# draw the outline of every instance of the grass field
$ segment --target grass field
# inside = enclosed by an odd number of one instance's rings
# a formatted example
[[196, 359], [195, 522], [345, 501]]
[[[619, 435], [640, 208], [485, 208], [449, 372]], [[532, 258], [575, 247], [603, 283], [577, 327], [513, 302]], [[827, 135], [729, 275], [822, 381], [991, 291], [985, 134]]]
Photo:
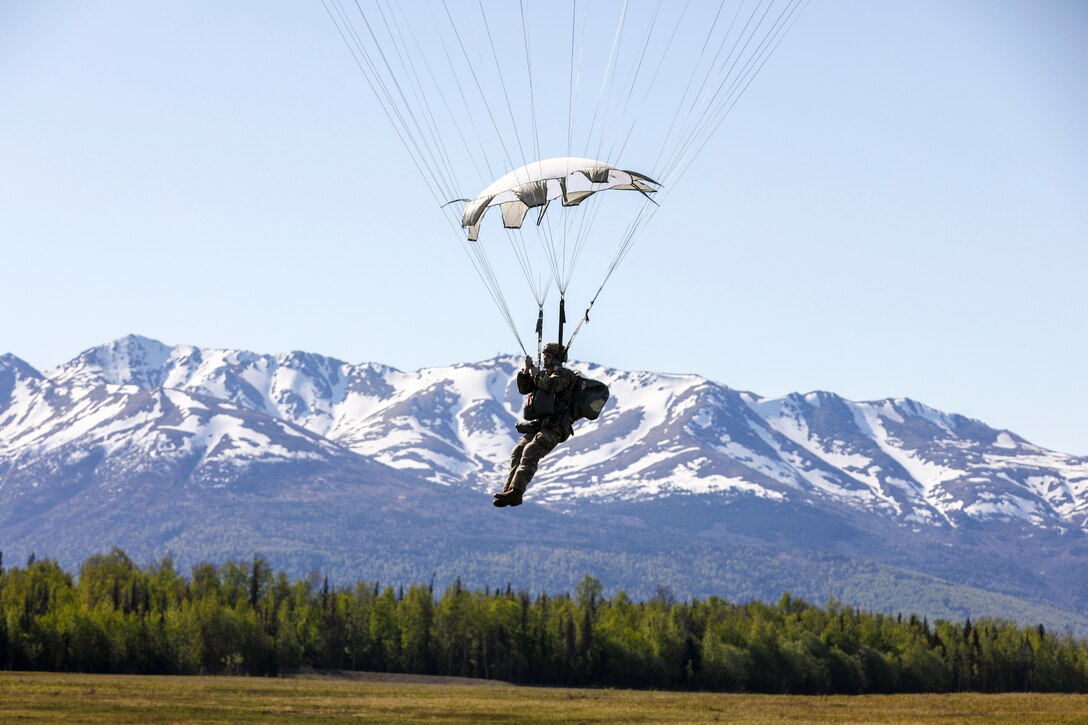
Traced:
[[492, 723], [638, 723], [757, 722], [1009, 722], [1088, 723], [1088, 695], [986, 694], [811, 697], [515, 687], [501, 684], [471, 684], [440, 679], [375, 677], [365, 679], [123, 676], [0, 672], [0, 721], [89, 722], [311, 722], [345, 721], [387, 723], [487, 722]]

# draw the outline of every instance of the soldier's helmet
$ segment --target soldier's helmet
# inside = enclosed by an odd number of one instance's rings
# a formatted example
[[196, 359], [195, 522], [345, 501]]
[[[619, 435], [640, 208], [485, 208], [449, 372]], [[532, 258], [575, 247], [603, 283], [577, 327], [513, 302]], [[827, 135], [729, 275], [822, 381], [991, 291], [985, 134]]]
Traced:
[[554, 356], [556, 360], [561, 362], [565, 360], [565, 348], [559, 343], [555, 342], [551, 342], [544, 345], [542, 349], [542, 354], [550, 354]]

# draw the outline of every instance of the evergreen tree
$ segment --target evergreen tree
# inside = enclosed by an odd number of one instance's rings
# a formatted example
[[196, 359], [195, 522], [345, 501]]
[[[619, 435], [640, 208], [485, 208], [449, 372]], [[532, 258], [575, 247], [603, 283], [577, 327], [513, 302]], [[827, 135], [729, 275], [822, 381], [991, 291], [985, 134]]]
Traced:
[[26, 568], [0, 569], [0, 668], [132, 673], [215, 674], [268, 674], [302, 668], [342, 668], [499, 678], [524, 683], [808, 693], [990, 691], [1088, 691], [1088, 643], [1034, 626], [987, 618], [960, 623], [866, 612], [833, 602], [821, 608], [786, 593], [774, 606], [758, 602], [734, 605], [715, 597], [679, 603], [664, 586], [648, 602], [632, 602], [623, 591], [607, 598], [599, 581], [587, 574], [575, 588], [574, 598], [500, 589], [468, 590], [458, 578], [436, 602], [433, 584], [379, 587], [377, 582], [359, 582], [349, 588], [336, 588], [318, 573], [294, 582], [256, 556], [248, 563], [197, 564], [188, 578], [178, 573], [169, 557], [142, 569], [119, 549], [87, 558], [77, 580], [52, 561], [30, 558]]
[[248, 602], [251, 609], [257, 612], [258, 608], [261, 588], [261, 579], [263, 572], [260, 559], [254, 554], [250, 575], [249, 586], [249, 597]]

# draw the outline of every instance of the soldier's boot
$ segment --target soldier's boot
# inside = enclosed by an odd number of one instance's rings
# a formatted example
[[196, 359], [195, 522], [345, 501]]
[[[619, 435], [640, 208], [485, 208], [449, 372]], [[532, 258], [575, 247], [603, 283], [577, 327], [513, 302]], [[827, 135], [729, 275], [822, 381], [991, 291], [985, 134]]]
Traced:
[[523, 498], [523, 490], [516, 488], [513, 488], [500, 494], [496, 494], [492, 505], [497, 507], [516, 506], [521, 505]]
[[507, 488], [502, 494], [496, 495], [493, 504], [498, 507], [507, 506], [516, 506], [521, 504], [524, 492], [529, 482], [536, 472], [535, 462], [530, 462], [530, 465], [519, 465], [508, 479]]

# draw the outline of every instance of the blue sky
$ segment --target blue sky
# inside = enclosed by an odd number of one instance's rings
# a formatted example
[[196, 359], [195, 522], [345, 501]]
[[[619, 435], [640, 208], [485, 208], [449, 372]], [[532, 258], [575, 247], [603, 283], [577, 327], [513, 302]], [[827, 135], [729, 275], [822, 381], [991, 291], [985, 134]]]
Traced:
[[[1088, 239], [1088, 6], [1079, 2], [928, 1], [889, 3], [814, 0], [662, 206], [600, 298], [573, 356], [621, 368], [695, 373], [763, 395], [826, 389], [856, 400], [907, 397], [1014, 431], [1043, 446], [1088, 456], [1088, 383], [1085, 379]], [[375, 361], [410, 370], [520, 351], [319, 2], [8, 2], [0, 4], [0, 349], [45, 370], [95, 345], [133, 332], [176, 344], [277, 352], [305, 349], [354, 362]], [[567, 298], [579, 310], [598, 282], [593, 252]], [[512, 300], [528, 341], [535, 312], [510, 275]], [[636, 170], [654, 153], [644, 138], [628, 153]], [[649, 104], [646, 129], [662, 124]]]

